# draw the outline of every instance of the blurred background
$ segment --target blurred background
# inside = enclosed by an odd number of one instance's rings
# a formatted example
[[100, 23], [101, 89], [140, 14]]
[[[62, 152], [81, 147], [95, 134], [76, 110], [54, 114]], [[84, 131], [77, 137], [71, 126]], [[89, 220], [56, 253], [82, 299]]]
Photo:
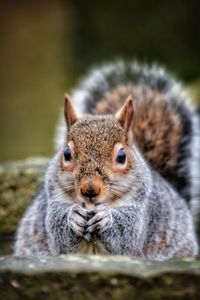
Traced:
[[19, 159], [31, 156], [50, 156], [53, 151], [53, 141], [55, 128], [63, 102], [63, 95], [74, 87], [79, 79], [92, 65], [117, 58], [136, 59], [142, 62], [157, 62], [165, 66], [184, 82], [196, 100], [200, 99], [200, 31], [199, 20], [200, 2], [195, 0], [162, 0], [122, 0], [114, 1], [68, 0], [64, 1], [60, 0], [27, 1], [1, 0], [0, 15], [0, 107], [0, 161]]

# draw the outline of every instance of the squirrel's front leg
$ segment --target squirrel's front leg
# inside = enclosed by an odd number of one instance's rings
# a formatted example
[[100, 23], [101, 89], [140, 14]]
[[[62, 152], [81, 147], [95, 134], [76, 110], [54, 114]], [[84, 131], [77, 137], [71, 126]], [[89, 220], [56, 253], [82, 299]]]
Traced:
[[49, 205], [47, 210], [46, 223], [46, 228], [48, 236], [48, 242], [51, 253], [55, 255], [63, 254], [67, 254], [76, 252], [76, 248], [84, 236], [85, 230], [86, 225], [88, 220], [87, 214], [87, 210], [84, 209], [77, 204], [72, 205], [67, 203], [61, 203], [57, 201], [52, 201]]
[[140, 215], [145, 212], [139, 210], [139, 208], [129, 207], [111, 208], [107, 203], [97, 205], [94, 210], [95, 214], [88, 222], [86, 231], [91, 235], [91, 241], [97, 242], [101, 243], [107, 252], [112, 254], [137, 256], [139, 251], [142, 247], [144, 243], [146, 229], [145, 226], [146, 223], [144, 222], [146, 215]]

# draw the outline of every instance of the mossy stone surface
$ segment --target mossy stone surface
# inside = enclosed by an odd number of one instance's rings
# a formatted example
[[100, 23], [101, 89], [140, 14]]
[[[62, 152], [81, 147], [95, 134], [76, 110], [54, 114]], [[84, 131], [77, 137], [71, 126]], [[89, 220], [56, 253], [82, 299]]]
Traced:
[[7, 233], [14, 232], [26, 208], [30, 202], [32, 198], [39, 190], [42, 183], [43, 175], [48, 163], [48, 158], [33, 158], [17, 162], [11, 162], [0, 165], [0, 233]]
[[5, 257], [0, 259], [0, 298], [9, 300], [28, 299], [72, 299], [94, 299], [98, 300], [103, 299], [150, 299], [200, 299], [200, 291], [199, 287], [200, 281], [200, 260], [190, 258], [176, 259], [164, 262], [147, 262], [126, 257], [114, 256], [60, 256], [62, 257], [40, 258], [42, 259]]

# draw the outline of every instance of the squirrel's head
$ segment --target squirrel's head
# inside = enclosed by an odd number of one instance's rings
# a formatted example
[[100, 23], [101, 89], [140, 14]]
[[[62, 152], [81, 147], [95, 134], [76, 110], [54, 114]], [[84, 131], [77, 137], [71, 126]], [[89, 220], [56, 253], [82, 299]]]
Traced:
[[63, 149], [60, 154], [59, 175], [60, 183], [67, 196], [73, 201], [81, 203], [84, 207], [91, 207], [104, 201], [108, 201], [111, 204], [119, 199], [129, 191], [131, 187], [126, 181], [128, 175], [134, 167], [134, 160], [131, 149], [133, 141], [133, 128], [132, 130], [134, 111], [134, 107], [132, 98], [128, 97], [124, 105], [116, 115], [84, 115], [80, 117], [76, 114], [75, 110], [69, 97], [66, 95], [64, 112], [67, 129], [67, 134]]

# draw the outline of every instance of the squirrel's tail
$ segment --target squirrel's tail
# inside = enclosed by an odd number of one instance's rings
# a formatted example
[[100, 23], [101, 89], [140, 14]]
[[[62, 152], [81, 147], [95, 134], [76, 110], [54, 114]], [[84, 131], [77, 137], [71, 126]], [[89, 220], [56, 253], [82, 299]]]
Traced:
[[[122, 105], [128, 95], [132, 94], [136, 104], [135, 115], [134, 132], [138, 146], [146, 159], [153, 169], [157, 170], [186, 200], [192, 208], [194, 213], [198, 211], [197, 206], [199, 202], [200, 176], [200, 139], [199, 116], [186, 93], [179, 82], [178, 82], [162, 68], [156, 65], [149, 66], [119, 61], [112, 64], [106, 64], [98, 68], [94, 68], [85, 78], [77, 89], [71, 95], [78, 113], [115, 113]], [[62, 125], [60, 133], [58, 136], [58, 143], [62, 138]]]

